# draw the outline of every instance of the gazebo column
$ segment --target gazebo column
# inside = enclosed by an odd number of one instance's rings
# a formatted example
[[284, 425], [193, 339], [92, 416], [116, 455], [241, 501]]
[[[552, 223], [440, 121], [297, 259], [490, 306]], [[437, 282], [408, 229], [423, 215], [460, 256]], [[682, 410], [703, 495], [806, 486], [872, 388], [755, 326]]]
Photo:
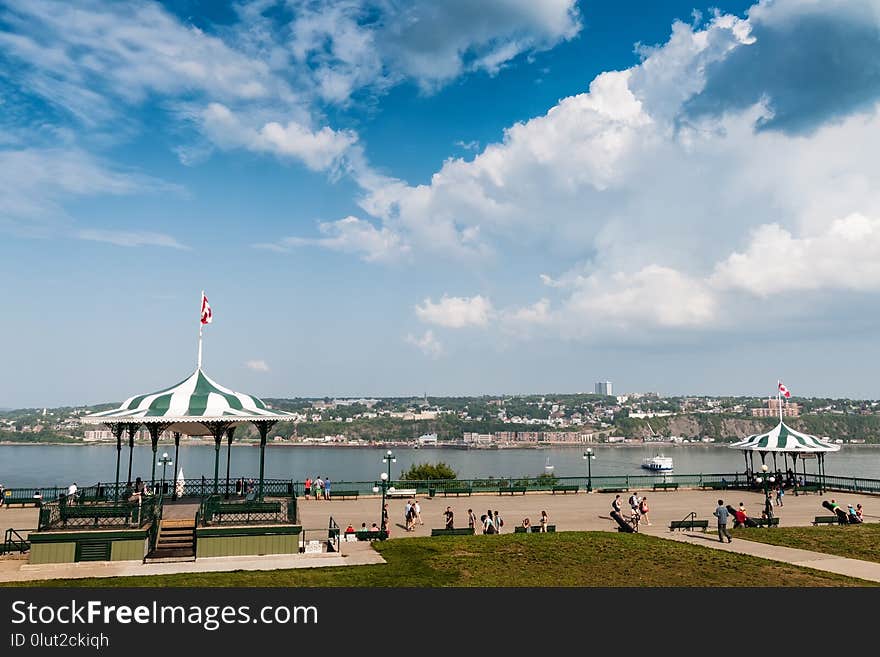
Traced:
[[227, 465], [226, 472], [225, 495], [225, 499], [229, 498], [230, 465], [231, 457], [231, 446], [235, 430], [234, 426], [228, 428], [226, 432], [227, 442]]
[[211, 432], [215, 442], [215, 460], [214, 475], [213, 494], [215, 495], [219, 493], [219, 460], [220, 446], [224, 435], [229, 426], [229, 422], [219, 422], [215, 423], [206, 424]]
[[162, 432], [167, 428], [168, 424], [150, 423], [148, 427], [151, 439], [152, 453], [152, 463], [151, 488], [155, 493], [155, 474], [158, 440]]
[[122, 438], [122, 434], [124, 430], [124, 426], [116, 423], [108, 425], [107, 424], [116, 439], [116, 447], [117, 451], [116, 468], [114, 495], [114, 501], [118, 501], [119, 495], [119, 475], [121, 456]]
[[132, 484], [132, 469], [133, 451], [135, 436], [138, 430], [139, 425], [131, 424], [127, 426], [128, 431], [129, 447], [130, 452], [129, 457], [127, 484]]
[[277, 421], [258, 421], [254, 423], [260, 433], [260, 468], [258, 493], [259, 499], [263, 500], [264, 476], [265, 446], [268, 432]]
[[173, 472], [172, 483], [173, 489], [172, 500], [177, 500], [177, 494], [176, 481], [177, 477], [176, 473], [179, 469], [179, 448], [181, 433], [179, 432], [174, 432], [175, 454], [174, 461], [175, 471]]

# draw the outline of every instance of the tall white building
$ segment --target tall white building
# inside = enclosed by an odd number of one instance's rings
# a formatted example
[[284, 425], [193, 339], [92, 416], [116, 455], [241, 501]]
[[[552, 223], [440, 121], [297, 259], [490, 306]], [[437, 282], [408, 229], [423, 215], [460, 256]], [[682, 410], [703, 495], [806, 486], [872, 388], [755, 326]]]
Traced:
[[594, 387], [595, 394], [606, 395], [608, 396], [613, 395], [612, 389], [613, 390], [612, 382], [608, 381], [604, 381], [602, 382], [596, 382]]

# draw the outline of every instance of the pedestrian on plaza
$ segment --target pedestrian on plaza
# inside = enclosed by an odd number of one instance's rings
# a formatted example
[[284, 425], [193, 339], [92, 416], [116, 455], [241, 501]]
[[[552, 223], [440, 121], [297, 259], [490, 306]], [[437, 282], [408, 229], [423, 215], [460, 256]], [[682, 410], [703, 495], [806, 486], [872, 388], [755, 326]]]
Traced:
[[331, 482], [329, 477], [325, 478], [323, 483], [324, 499], [329, 501], [331, 497]]
[[405, 506], [405, 531], [412, 531], [413, 517], [413, 508], [412, 503], [410, 499], [407, 499]]
[[618, 493], [612, 503], [612, 510], [617, 512], [619, 514], [622, 508], [621, 497]]
[[719, 499], [717, 507], [713, 514], [717, 517], [717, 525], [719, 541], [723, 543], [725, 538], [726, 536], [728, 544], [732, 542], [732, 538], [727, 528], [727, 524], [729, 517], [729, 513], [723, 501]]
[[468, 511], [468, 527], [475, 531], [476, 523], [477, 519], [473, 509], [469, 508]]
[[4, 503], [5, 493], [5, 489], [4, 485], [0, 482], [0, 507], [2, 507]]
[[74, 482], [68, 487], [67, 498], [67, 504], [72, 505], [76, 503], [77, 494], [78, 488], [76, 482]]
[[498, 510], [494, 510], [494, 522], [497, 534], [500, 534], [503, 526], [503, 519], [501, 518]]
[[445, 529], [454, 529], [454, 515], [453, 511], [450, 506], [447, 506], [446, 510], [443, 514], [445, 518]]
[[777, 506], [784, 506], [783, 503], [784, 489], [781, 483], [777, 485], [776, 494], [776, 502]]
[[491, 510], [487, 515], [480, 516], [483, 524], [483, 534], [493, 534], [497, 533], [493, 518]]
[[650, 527], [651, 523], [648, 516], [649, 508], [646, 499], [648, 498], [642, 497], [639, 506], [639, 512]]
[[547, 528], [549, 520], [549, 516], [545, 510], [542, 509], [540, 519], [540, 532], [545, 533], [547, 532]]
[[323, 495], [323, 487], [324, 483], [319, 474], [313, 481], [313, 491], [315, 499], [318, 500], [322, 499]]
[[419, 525], [425, 525], [421, 517], [420, 512], [421, 510], [419, 501], [416, 499], [413, 504], [414, 510], [414, 522], [417, 521]]
[[307, 477], [304, 482], [304, 496], [306, 500], [310, 499], [312, 484], [312, 479], [309, 477]]

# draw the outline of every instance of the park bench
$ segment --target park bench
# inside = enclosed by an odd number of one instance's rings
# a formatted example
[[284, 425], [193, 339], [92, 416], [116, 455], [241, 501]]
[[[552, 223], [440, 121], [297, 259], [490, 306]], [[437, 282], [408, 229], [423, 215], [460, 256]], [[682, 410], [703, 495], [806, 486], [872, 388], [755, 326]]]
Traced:
[[817, 526], [823, 524], [837, 524], [838, 520], [837, 516], [815, 516], [812, 525]]
[[450, 529], [446, 528], [432, 528], [431, 532], [431, 536], [463, 535], [474, 535], [475, 531], [473, 527], [462, 527], [460, 528], [454, 528]]
[[717, 490], [725, 490], [734, 487], [733, 482], [719, 481], [704, 481], [701, 486], [702, 489]]
[[527, 490], [527, 486], [510, 486], [506, 487], [499, 487], [499, 495], [506, 493], [512, 494], [518, 493], [525, 494]]
[[348, 497], [354, 497], [356, 500], [360, 492], [356, 490], [336, 490], [334, 489], [330, 491], [330, 499], [340, 499]]
[[662, 490], [677, 490], [679, 486], [679, 483], [663, 482], [653, 483], [653, 491]]
[[569, 492], [577, 493], [579, 489], [579, 485], [558, 485], [552, 487], [552, 494], [559, 492], [566, 494]]
[[40, 506], [42, 502], [42, 498], [36, 498], [32, 495], [17, 495], [13, 493], [4, 495], [3, 502], [4, 506], [20, 505], [21, 506]]
[[418, 492], [416, 488], [409, 488], [407, 489], [402, 489], [388, 490], [386, 494], [389, 497], [411, 498], [416, 496]]
[[820, 486], [817, 484], [806, 484], [803, 486], [799, 486], [797, 489], [798, 493], [804, 493], [813, 492], [818, 494], [820, 491]]
[[623, 493], [629, 491], [629, 487], [623, 487], [619, 488], [601, 488], [597, 489], [597, 492], [602, 493]]
[[472, 487], [449, 487], [451, 488], [440, 489], [444, 496], [453, 495], [459, 496], [463, 494], [470, 496], [472, 493]]
[[[514, 533], [542, 533], [541, 530], [540, 525], [534, 525], [527, 528], [520, 525], [514, 528]], [[555, 525], [548, 524], [547, 527], [546, 533], [555, 533], [556, 529]]]
[[100, 519], [120, 518], [129, 519], [133, 512], [137, 512], [135, 507], [121, 506], [106, 506], [85, 505], [81, 506], [62, 506], [60, 512], [61, 518], [65, 525], [69, 519], [81, 518], [94, 519], [94, 524], [98, 526]]
[[[763, 518], [756, 518], [754, 519], [760, 528], [761, 527], [768, 526], [768, 521]], [[779, 526], [779, 517], [774, 517], [769, 519], [769, 526]]]
[[708, 528], [709, 522], [708, 520], [701, 520], [694, 519], [690, 520], [674, 520], [670, 522], [669, 531], [680, 530], [693, 530], [699, 528], [704, 531]]
[[358, 531], [354, 533], [359, 541], [386, 540], [388, 537], [388, 532], [383, 530], [378, 531]]

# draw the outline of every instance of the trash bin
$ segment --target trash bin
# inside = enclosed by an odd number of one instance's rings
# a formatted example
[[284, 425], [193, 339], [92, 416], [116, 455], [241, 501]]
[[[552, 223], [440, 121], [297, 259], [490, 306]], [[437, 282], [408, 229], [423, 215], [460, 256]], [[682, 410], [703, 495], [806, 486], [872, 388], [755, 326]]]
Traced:
[[430, 496], [428, 497], [433, 499], [435, 497], [436, 489], [433, 487], [429, 487], [428, 490], [428, 495]]

